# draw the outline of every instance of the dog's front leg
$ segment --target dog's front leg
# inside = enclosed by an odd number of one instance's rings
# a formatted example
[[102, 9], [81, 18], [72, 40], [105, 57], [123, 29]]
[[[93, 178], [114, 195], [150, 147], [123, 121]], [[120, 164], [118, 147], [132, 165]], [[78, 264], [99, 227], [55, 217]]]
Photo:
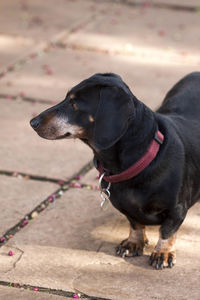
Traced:
[[176, 233], [169, 238], [167, 239], [162, 239], [161, 235], [160, 237], [155, 248], [155, 249], [151, 255], [149, 261], [150, 265], [155, 266], [156, 269], [162, 269], [165, 267], [172, 267], [176, 262], [176, 253], [175, 249]]
[[166, 219], [163, 223], [160, 229], [160, 237], [156, 246], [153, 252], [150, 257], [150, 265], [155, 266], [156, 269], [163, 269], [163, 267], [173, 267], [174, 264], [175, 266], [176, 260], [176, 253], [175, 248], [176, 234], [186, 215], [187, 210], [186, 210], [184, 205], [179, 204], [172, 210]]
[[145, 244], [148, 244], [148, 241], [146, 237], [145, 230], [145, 226], [139, 224], [135, 225], [135, 229], [134, 230], [130, 224], [130, 230], [129, 237], [121, 242], [116, 248], [116, 254], [123, 257], [138, 256], [143, 254], [143, 251]]

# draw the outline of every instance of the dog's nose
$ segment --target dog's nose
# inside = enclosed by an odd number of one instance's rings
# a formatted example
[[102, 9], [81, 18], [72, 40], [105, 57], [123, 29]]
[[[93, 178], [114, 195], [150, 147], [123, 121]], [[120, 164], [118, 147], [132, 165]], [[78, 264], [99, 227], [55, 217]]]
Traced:
[[30, 122], [30, 124], [34, 130], [38, 129], [40, 125], [40, 122], [38, 117], [33, 118]]

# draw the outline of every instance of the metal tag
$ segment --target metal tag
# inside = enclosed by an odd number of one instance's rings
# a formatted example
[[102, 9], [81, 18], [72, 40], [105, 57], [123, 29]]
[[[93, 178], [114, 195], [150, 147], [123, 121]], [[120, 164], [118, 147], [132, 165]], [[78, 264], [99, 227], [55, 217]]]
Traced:
[[108, 208], [109, 203], [109, 199], [107, 195], [102, 191], [100, 195], [102, 199], [101, 203], [101, 207], [104, 211], [105, 210]]
[[102, 188], [101, 183], [103, 178], [105, 174], [103, 173], [100, 178], [99, 181], [99, 185], [101, 192], [100, 196], [101, 196], [102, 201], [101, 202], [101, 208], [104, 210], [106, 210], [108, 206], [109, 202], [110, 194], [109, 188], [110, 189], [111, 184], [110, 182], [106, 188]]

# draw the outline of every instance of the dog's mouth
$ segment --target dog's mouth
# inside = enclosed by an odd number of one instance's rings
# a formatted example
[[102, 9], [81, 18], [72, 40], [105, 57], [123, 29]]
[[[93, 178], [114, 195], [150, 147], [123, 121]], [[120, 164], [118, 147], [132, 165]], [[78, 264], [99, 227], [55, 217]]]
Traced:
[[68, 132], [62, 135], [57, 136], [48, 134], [46, 131], [46, 133], [42, 132], [37, 132], [39, 136], [45, 139], [50, 140], [57, 140], [71, 138], [74, 136], [69, 132]]
[[64, 123], [61, 119], [60, 124], [58, 121], [45, 124], [45, 122], [38, 128], [34, 128], [35, 130], [39, 136], [45, 139], [52, 140], [57, 140], [66, 139], [75, 138], [79, 137], [79, 134], [81, 137], [82, 129], [78, 126]]
[[72, 134], [69, 132], [66, 133], [60, 136], [56, 137], [56, 140], [59, 139], [69, 138], [72, 137]]

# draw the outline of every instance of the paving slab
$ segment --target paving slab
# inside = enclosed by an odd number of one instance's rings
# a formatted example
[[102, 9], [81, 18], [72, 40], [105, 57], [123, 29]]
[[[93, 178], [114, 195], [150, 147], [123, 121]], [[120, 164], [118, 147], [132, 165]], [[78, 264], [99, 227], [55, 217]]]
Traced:
[[[80, 51], [73, 49], [58, 49], [52, 49], [48, 54], [41, 57], [29, 64], [23, 67], [23, 69], [11, 73], [4, 77], [0, 82], [0, 89], [2, 94], [15, 95], [22, 93], [29, 97], [37, 99], [43, 99], [52, 100], [58, 102], [63, 100], [68, 90], [79, 82], [95, 73], [104, 72], [113, 72], [121, 75], [124, 80], [129, 86], [134, 94], [141, 100], [148, 105], [153, 108], [157, 107], [161, 102], [167, 92], [180, 78], [197, 69], [192, 65], [174, 64], [158, 62], [148, 62], [136, 59], [132, 56], [126, 55], [115, 55], [86, 51]], [[52, 71], [52, 75], [46, 74], [46, 66]]]
[[61, 248], [78, 249], [90, 251], [97, 251], [101, 246], [103, 241], [100, 236], [94, 235], [93, 237], [93, 231], [104, 222], [108, 222], [108, 220], [116, 215], [114, 208], [110, 207], [105, 213], [100, 207], [100, 196], [98, 191], [89, 191], [85, 189], [69, 189], [61, 198], [56, 200], [54, 204], [46, 208], [40, 215], [40, 217], [33, 220], [30, 226], [26, 226], [23, 230], [17, 234], [16, 238], [12, 239], [12, 245], [18, 244], [35, 245], [57, 247]]
[[0, 33], [9, 35], [20, 36], [26, 38], [31, 38], [38, 42], [46, 41], [57, 35], [59, 33], [64, 30], [68, 32], [90, 16], [92, 12], [90, 8], [91, 6], [91, 2], [78, 0], [74, 1], [66, 0], [60, 0], [56, 1], [56, 6], [54, 0], [43, 1], [35, 0], [20, 1], [16, 0], [6, 1], [8, 0], [2, 0], [0, 3]]
[[[179, 300], [199, 299], [200, 260], [199, 247], [200, 243], [199, 234], [199, 227], [200, 203], [196, 204], [190, 211], [179, 233], [177, 243], [177, 265], [172, 269], [166, 269], [162, 271], [157, 271], [148, 266], [148, 258], [158, 238], [158, 227], [149, 227], [146, 234], [150, 240], [151, 246], [145, 250], [145, 255], [141, 257], [124, 259], [115, 256], [114, 249], [117, 244], [128, 235], [128, 223], [125, 218], [110, 206], [106, 213], [99, 210], [99, 192], [76, 189], [72, 189], [64, 194], [62, 198], [58, 199], [53, 209], [47, 209], [41, 213], [40, 218], [34, 219], [31, 224], [15, 235], [0, 251], [0, 280], [23, 282], [27, 284], [37, 285], [71, 291], [78, 290], [84, 294], [114, 299], [125, 299], [148, 300], [152, 299]], [[16, 252], [16, 256], [11, 257], [5, 256], [10, 249]]]
[[0, 237], [9, 229], [17, 224], [26, 214], [30, 212], [58, 188], [56, 184], [45, 182], [37, 182], [33, 180], [29, 180], [10, 177], [11, 176], [6, 176], [0, 175], [0, 180], [1, 192], [0, 197], [1, 201], [0, 222]]
[[[10, 262], [11, 269], [5, 269], [0, 271], [0, 278], [10, 282], [18, 282], [19, 284], [26, 283], [31, 285], [42, 286], [45, 288], [60, 289], [67, 291], [75, 292], [79, 288], [74, 287], [73, 284], [74, 279], [79, 275], [78, 270], [89, 266], [87, 265], [93, 264], [97, 265], [102, 263], [108, 265], [121, 263], [121, 259], [116, 257], [111, 258], [103, 253], [98, 253], [91, 251], [89, 256], [87, 251], [74, 250], [56, 247], [43, 247], [35, 245], [33, 246], [23, 246], [19, 249], [24, 253], [17, 262], [13, 259], [12, 263], [17, 266], [13, 269]], [[0, 260], [2, 266], [2, 261], [7, 261], [7, 267], [9, 263], [6, 254], [9, 248], [7, 247], [0, 248]], [[15, 251], [17, 257], [17, 249], [13, 248]]]
[[41, 138], [33, 131], [29, 124], [30, 119], [35, 115], [47, 108], [48, 105], [40, 104], [33, 104], [28, 102], [17, 100], [0, 99], [0, 125], [3, 130], [0, 131], [0, 137], [2, 142], [0, 150], [0, 169], [3, 170], [20, 172], [59, 179], [67, 180], [82, 168], [86, 164], [92, 159], [92, 151], [81, 142], [72, 140], [52, 141], [48, 141]]
[[78, 31], [67, 37], [63, 43], [67, 45], [73, 45], [78, 47], [82, 47], [104, 51], [113, 52], [111, 51], [126, 53], [144, 61], [167, 61], [176, 63], [181, 62], [186, 63], [190, 61], [194, 65], [199, 63], [199, 55], [200, 39], [199, 30], [200, 22], [199, 13], [195, 13], [183, 11], [170, 10], [147, 6], [145, 8], [122, 5], [114, 3], [109, 10], [103, 10], [94, 21], [86, 25], [83, 30]]
[[39, 292], [28, 291], [23, 289], [23, 288], [20, 289], [9, 287], [0, 286], [0, 299], [3, 300], [11, 300], [15, 299], [26, 300], [63, 300], [61, 299], [69, 300], [74, 298], [71, 298], [59, 296], [48, 294], [43, 293]]

